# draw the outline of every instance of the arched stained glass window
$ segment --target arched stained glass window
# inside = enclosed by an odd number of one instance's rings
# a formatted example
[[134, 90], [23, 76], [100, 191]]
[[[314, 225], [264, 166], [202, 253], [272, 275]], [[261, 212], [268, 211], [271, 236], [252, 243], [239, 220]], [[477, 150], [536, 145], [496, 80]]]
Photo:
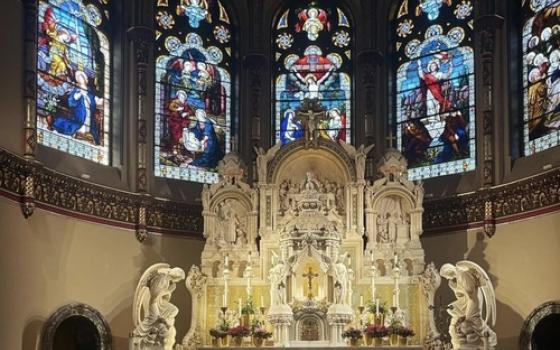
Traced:
[[409, 175], [411, 179], [420, 179], [465, 172], [474, 170], [476, 165], [475, 140], [475, 92], [473, 38], [473, 2], [469, 0], [402, 0], [397, 9], [394, 25], [394, 49], [396, 53], [396, 90], [395, 94], [397, 145], [409, 162]]
[[524, 140], [524, 155], [530, 155], [560, 144], [560, 0], [522, 0], [523, 24], [522, 39], [524, 103], [524, 126], [523, 130]]
[[58, 0], [38, 1], [38, 19], [37, 102], [37, 136], [40, 144], [103, 164], [110, 164], [111, 74], [110, 45], [108, 33], [110, 33], [109, 12], [106, 1]]
[[343, 9], [334, 5], [326, 5], [334, 2], [294, 1], [291, 7], [282, 9], [273, 27], [272, 34], [274, 65], [274, 111], [275, 141], [287, 144], [304, 136], [303, 126], [296, 113], [304, 99], [316, 99], [325, 111], [324, 117], [318, 122], [318, 137], [351, 143], [350, 133], [352, 112], [351, 95], [352, 77], [351, 79], [352, 63], [353, 35], [351, 23], [348, 15]]
[[156, 39], [155, 131], [155, 172], [156, 176], [206, 183], [217, 182], [218, 176], [215, 170], [219, 162], [230, 149], [231, 128], [232, 92], [232, 26], [228, 12], [220, 0], [157, 0], [155, 13]]

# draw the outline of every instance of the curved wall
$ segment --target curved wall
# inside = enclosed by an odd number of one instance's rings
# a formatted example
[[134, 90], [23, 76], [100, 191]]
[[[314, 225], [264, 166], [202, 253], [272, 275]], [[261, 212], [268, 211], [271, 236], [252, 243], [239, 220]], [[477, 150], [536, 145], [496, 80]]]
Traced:
[[[192, 264], [199, 264], [202, 241], [166, 235], [151, 235], [148, 242], [140, 244], [132, 231], [86, 222], [37, 209], [30, 219], [23, 218], [18, 204], [0, 196], [0, 231], [1, 235], [0, 258], [0, 274], [2, 281], [0, 292], [0, 310], [3, 316], [0, 320], [0, 348], [7, 349], [36, 350], [43, 324], [52, 313], [65, 304], [76, 302], [88, 304], [98, 310], [110, 325], [115, 350], [128, 350], [128, 334], [133, 330], [132, 317], [132, 300], [138, 280], [145, 269], [156, 262], [165, 262], [182, 268], [187, 272]], [[178, 341], [186, 334], [190, 320], [190, 297], [183, 281], [177, 285], [172, 302], [180, 308], [176, 324]]]

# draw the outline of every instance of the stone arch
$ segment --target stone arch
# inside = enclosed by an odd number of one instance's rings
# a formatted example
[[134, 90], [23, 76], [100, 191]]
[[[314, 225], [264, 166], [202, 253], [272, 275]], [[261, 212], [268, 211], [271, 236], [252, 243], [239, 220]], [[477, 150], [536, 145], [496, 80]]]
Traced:
[[[307, 148], [307, 152], [303, 153], [297, 151], [306, 148], [306, 142], [300, 140], [284, 146], [279, 150], [274, 159], [268, 166], [267, 183], [279, 183], [286, 178], [301, 177], [303, 179], [306, 171], [316, 171], [318, 174], [325, 164], [328, 163], [329, 174], [321, 174], [330, 176], [337, 182], [342, 184], [355, 182], [356, 178], [356, 173], [354, 160], [350, 158], [344, 149], [339, 145], [331, 141], [323, 140], [318, 140], [317, 146]], [[305, 166], [299, 165], [305, 164]]]
[[112, 337], [109, 325], [100, 312], [88, 305], [81, 303], [73, 303], [61, 307], [49, 317], [45, 324], [41, 338], [41, 350], [54, 350], [53, 348], [56, 331], [63, 322], [73, 317], [81, 317], [92, 323], [97, 331], [99, 338], [99, 346], [98, 350], [112, 350]]

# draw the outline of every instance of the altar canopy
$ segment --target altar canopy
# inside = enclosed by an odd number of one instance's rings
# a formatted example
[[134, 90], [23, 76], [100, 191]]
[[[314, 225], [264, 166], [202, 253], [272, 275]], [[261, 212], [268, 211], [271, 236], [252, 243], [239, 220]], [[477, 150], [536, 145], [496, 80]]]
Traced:
[[397, 321], [413, 329], [416, 334], [410, 344], [423, 344], [438, 334], [429, 306], [433, 304], [433, 292], [439, 285], [439, 276], [433, 265], [425, 266], [423, 249], [419, 238], [422, 234], [423, 184], [408, 181], [407, 162], [398, 151], [391, 149], [378, 163], [379, 178], [373, 182], [364, 180], [366, 158], [372, 147], [354, 147], [342, 142], [338, 143], [308, 134], [308, 138], [283, 146], [279, 144], [268, 150], [256, 149], [258, 181], [252, 186], [245, 182], [246, 167], [235, 153], [228, 154], [218, 167], [220, 183], [205, 186], [202, 197], [206, 244], [202, 253], [200, 269], [187, 285], [193, 295], [192, 327], [181, 344], [188, 347], [210, 346], [213, 340], [208, 331], [224, 324], [230, 326], [250, 322], [257, 323], [274, 333], [270, 345], [289, 347], [345, 345], [341, 332], [351, 327], [360, 328], [375, 321], [374, 314], [381, 315], [376, 322], [387, 324]]

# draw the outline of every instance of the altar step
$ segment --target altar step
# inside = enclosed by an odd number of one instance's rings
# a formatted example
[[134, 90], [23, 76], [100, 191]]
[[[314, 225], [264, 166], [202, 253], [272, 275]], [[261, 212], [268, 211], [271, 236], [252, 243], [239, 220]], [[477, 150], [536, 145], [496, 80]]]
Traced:
[[[260, 349], [270, 350], [275, 349], [280, 349], [284, 350], [288, 349], [293, 350], [303, 350], [312, 348], [317, 349], [347, 349], [360, 349], [383, 350], [421, 350], [424, 348], [418, 345], [400, 346], [392, 346], [388, 345], [380, 346], [360, 346], [356, 347], [348, 346], [331, 346], [320, 344], [322, 345], [312, 345], [300, 346], [280, 347], [264, 346]], [[242, 347], [202, 347], [199, 349], [218, 350], [222, 349], [235, 350], [247, 350], [248, 348], [252, 348], [256, 349], [258, 348], [247, 346]]]

